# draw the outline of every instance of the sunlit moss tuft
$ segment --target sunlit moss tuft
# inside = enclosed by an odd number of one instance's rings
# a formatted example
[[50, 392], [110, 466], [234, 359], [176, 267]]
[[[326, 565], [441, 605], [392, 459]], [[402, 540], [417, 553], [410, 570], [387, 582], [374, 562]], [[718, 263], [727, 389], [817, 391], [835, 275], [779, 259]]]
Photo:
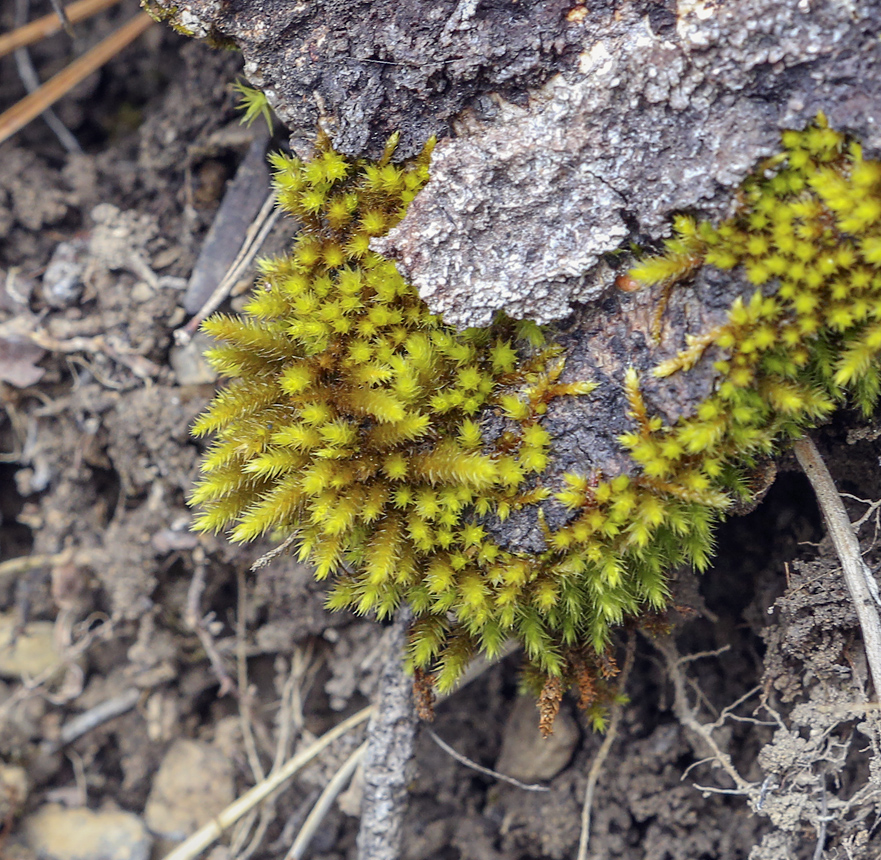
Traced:
[[[405, 601], [414, 608], [408, 661], [446, 690], [476, 653], [495, 654], [510, 636], [521, 642], [527, 657], [526, 677], [552, 705], [562, 688], [578, 685], [582, 702], [599, 724], [598, 706], [610, 693], [612, 631], [628, 619], [655, 618], [668, 602], [667, 574], [677, 565], [709, 566], [714, 525], [745, 486], [745, 470], [851, 396], [866, 412], [878, 398], [881, 342], [881, 168], [821, 121], [804, 132], [786, 132], [783, 151], [744, 184], [738, 214], [717, 227], [679, 216], [665, 254], [643, 261], [630, 275], [645, 283], [672, 284], [708, 265], [742, 269], [758, 290], [733, 304], [723, 326], [691, 336], [687, 350], [654, 369], [657, 377], [690, 371], [710, 347], [718, 350], [716, 391], [688, 417], [671, 426], [648, 412], [634, 371], [624, 379], [632, 430], [619, 440], [636, 465], [632, 475], [566, 475], [553, 490], [542, 483], [552, 456], [552, 441], [541, 420], [553, 398], [590, 394], [591, 381], [560, 383], [564, 358], [533, 323], [504, 321], [484, 330], [455, 331], [432, 314], [391, 263], [369, 250], [370, 239], [394, 227], [427, 178], [431, 146], [410, 163], [393, 164], [394, 137], [379, 162], [347, 161], [323, 137], [308, 164], [279, 154], [272, 157], [279, 206], [301, 224], [289, 255], [261, 263], [262, 280], [241, 318], [217, 315], [204, 328], [222, 343], [208, 354], [213, 365], [230, 381], [195, 425], [196, 435], [214, 434], [192, 501], [200, 506], [197, 529], [230, 532], [233, 540], [248, 541], [268, 532], [295, 537], [300, 557], [331, 582], [328, 605], [386, 617]], [[491, 527], [521, 509], [535, 508], [547, 549], [530, 554], [504, 548], [492, 537]], [[569, 513], [565, 525], [549, 530], [540, 505], [553, 496]], [[483, 418], [492, 412], [509, 428], [489, 439]]]

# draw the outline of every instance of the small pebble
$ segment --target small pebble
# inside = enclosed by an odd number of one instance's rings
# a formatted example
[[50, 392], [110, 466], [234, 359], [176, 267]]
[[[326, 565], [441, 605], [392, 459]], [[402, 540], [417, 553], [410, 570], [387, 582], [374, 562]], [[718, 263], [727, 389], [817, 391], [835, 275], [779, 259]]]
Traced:
[[130, 295], [133, 302], [141, 304], [150, 300], [155, 296], [155, 290], [145, 281], [142, 280], [135, 283], [131, 290]]
[[197, 333], [190, 342], [183, 346], [176, 346], [171, 349], [169, 360], [175, 375], [177, 384], [182, 386], [208, 384], [215, 382], [218, 375], [205, 358], [204, 354], [205, 350], [214, 345], [214, 341], [201, 333]]
[[555, 720], [552, 734], [544, 739], [539, 730], [539, 713], [534, 700], [528, 697], [520, 697], [505, 723], [501, 751], [495, 766], [497, 771], [526, 783], [532, 783], [550, 780], [567, 766], [580, 739], [580, 731], [574, 719], [562, 709]]
[[61, 662], [62, 656], [56, 644], [53, 623], [48, 621], [32, 621], [20, 628], [20, 618], [16, 612], [0, 613], [0, 677], [19, 679], [33, 678]]
[[59, 308], [69, 307], [77, 302], [83, 291], [82, 275], [85, 269], [85, 260], [86, 243], [80, 239], [68, 242], [62, 242], [57, 245], [42, 277], [43, 293], [44, 300], [52, 307]]
[[152, 846], [152, 839], [140, 818], [134, 814], [117, 810], [92, 811], [85, 808], [66, 808], [58, 804], [46, 804], [25, 820], [23, 830], [27, 842], [39, 860], [149, 860]]
[[215, 817], [234, 800], [233, 767], [231, 761], [213, 745], [199, 741], [180, 739], [173, 744], [165, 755], [153, 782], [145, 810], [145, 819], [151, 831], [167, 840], [179, 841], [193, 833], [201, 826]]

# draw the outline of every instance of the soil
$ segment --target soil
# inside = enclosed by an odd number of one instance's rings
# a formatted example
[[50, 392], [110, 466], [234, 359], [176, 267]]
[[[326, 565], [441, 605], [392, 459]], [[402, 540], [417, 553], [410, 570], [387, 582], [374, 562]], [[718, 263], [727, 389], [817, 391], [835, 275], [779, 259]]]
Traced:
[[[187, 430], [215, 388], [175, 345], [173, 334], [186, 320], [183, 290], [226, 187], [256, 133], [239, 126], [231, 84], [242, 66], [240, 56], [193, 43], [158, 25], [56, 106], [85, 152], [69, 155], [39, 119], [0, 148], [0, 508], [0, 634], [0, 652], [0, 857], [82, 857], [72, 836], [59, 849], [44, 838], [57, 808], [130, 815], [142, 834], [112, 857], [161, 857], [175, 841], [258, 781], [263, 773], [369, 702], [375, 689], [385, 630], [368, 620], [325, 612], [322, 586], [284, 555], [254, 574], [248, 569], [270, 546], [239, 547], [190, 532], [186, 494], [196, 474], [200, 449]], [[706, 574], [679, 573], [674, 611], [649, 631], [634, 631], [635, 655], [619, 724], [592, 803], [589, 857], [641, 860], [872, 858], [881, 855], [881, 732], [872, 706], [858, 626], [809, 486], [793, 462], [783, 458], [776, 482], [758, 508], [719, 529], [717, 558]], [[464, 756], [550, 790], [537, 794], [466, 768], [421, 729], [403, 847], [406, 860], [535, 860], [576, 856], [589, 771], [603, 742], [568, 698], [553, 738], [537, 742], [537, 711], [519, 699], [516, 654], [438, 706], [433, 731]], [[878, 563], [881, 427], [845, 412], [816, 436], [854, 520], [867, 516], [859, 531], [870, 567]], [[213, 848], [211, 858], [283, 858], [319, 792], [361, 739], [357, 730], [333, 745], [284, 789], [264, 814]], [[356, 856], [358, 780], [331, 808], [312, 840], [309, 856], [329, 860]], [[131, 1], [78, 26], [77, 52], [101, 39], [137, 9]], [[31, 56], [44, 79], [70, 59], [71, 44], [60, 34], [32, 48]], [[23, 94], [10, 57], [0, 60], [0, 105], [10, 105]], [[714, 750], [689, 727], [689, 717], [710, 728]], [[287, 228], [280, 226], [264, 250], [281, 247]], [[190, 818], [183, 814], [186, 794], [200, 798]], [[0, 30], [12, 29], [11, 11], [3, 6]]]

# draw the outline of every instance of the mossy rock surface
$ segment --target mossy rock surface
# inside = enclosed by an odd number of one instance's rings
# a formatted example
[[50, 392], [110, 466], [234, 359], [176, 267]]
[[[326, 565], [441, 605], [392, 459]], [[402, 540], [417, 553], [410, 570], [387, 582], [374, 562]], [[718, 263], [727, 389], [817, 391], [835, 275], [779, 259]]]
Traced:
[[[736, 502], [747, 503], [756, 490], [750, 474], [783, 444], [851, 398], [869, 413], [881, 386], [881, 166], [820, 117], [813, 126], [784, 136], [785, 149], [744, 182], [737, 213], [718, 227], [680, 215], [664, 254], [646, 260], [618, 281], [624, 292], [585, 312], [568, 331], [542, 333], [534, 324], [498, 319], [490, 328], [456, 331], [434, 315], [390, 263], [370, 249], [371, 240], [395, 225], [427, 179], [430, 146], [413, 163], [395, 166], [393, 137], [379, 162], [345, 160], [322, 135], [313, 161], [274, 157], [279, 204], [302, 224], [290, 256], [263, 262], [263, 280], [241, 319], [217, 316], [206, 329], [225, 343], [210, 353], [216, 368], [233, 380], [196, 425], [198, 434], [217, 433], [193, 499], [204, 507], [198, 527], [215, 531], [231, 526], [234, 540], [251, 540], [271, 531], [292, 539], [320, 578], [333, 578], [329, 605], [387, 616], [407, 602], [414, 611], [409, 660], [443, 689], [453, 684], [475, 651], [496, 654], [510, 636], [522, 642], [549, 721], [565, 687], [578, 683], [586, 707], [602, 701], [613, 669], [613, 631], [627, 621], [654, 624], [669, 600], [668, 575], [682, 563], [705, 569], [712, 555], [714, 525]], [[634, 292], [640, 281], [656, 289]]]

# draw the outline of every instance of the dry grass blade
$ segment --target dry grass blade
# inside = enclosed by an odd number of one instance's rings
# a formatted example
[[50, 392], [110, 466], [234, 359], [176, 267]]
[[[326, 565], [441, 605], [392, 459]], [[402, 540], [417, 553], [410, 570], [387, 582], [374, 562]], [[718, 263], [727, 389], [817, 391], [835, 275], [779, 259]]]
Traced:
[[302, 860], [316, 830], [327, 814], [333, 802], [351, 778], [363, 758], [369, 743], [365, 741], [354, 751], [329, 781], [303, 825], [284, 860]]
[[294, 774], [319, 755], [327, 746], [353, 728], [367, 721], [375, 709], [370, 705], [345, 720], [323, 735], [306, 749], [292, 757], [278, 772], [274, 773], [245, 793], [219, 815], [188, 838], [165, 856], [164, 860], [192, 860], [221, 836], [223, 832], [259, 803], [267, 798], [292, 778]]
[[53, 77], [42, 86], [0, 115], [0, 144], [6, 140], [34, 119], [71, 89], [107, 62], [155, 23], [145, 12], [139, 14]]
[[624, 664], [618, 679], [616, 700], [612, 705], [610, 722], [604, 739], [589, 770], [581, 816], [581, 828], [577, 860], [587, 860], [591, 833], [591, 823], [596, 787], [612, 746], [616, 739], [624, 708], [623, 699], [628, 679], [633, 666], [635, 651], [635, 636], [631, 632], [626, 648]]
[[[64, 28], [63, 22], [56, 13], [50, 13], [6, 34], [0, 35], [0, 58], [17, 49], [37, 42]], [[65, 9], [68, 21], [73, 24], [90, 17], [105, 9], [117, 4], [121, 0], [79, 0]]]
[[[186, 345], [190, 341], [202, 322], [222, 304], [237, 281], [241, 278], [253, 261], [281, 214], [280, 210], [275, 209], [275, 192], [271, 191], [267, 196], [259, 212], [247, 230], [240, 251], [222, 279], [201, 307], [188, 322], [185, 326], [175, 331], [175, 340], [180, 345]], [[254, 569], [262, 561], [255, 562]]]

